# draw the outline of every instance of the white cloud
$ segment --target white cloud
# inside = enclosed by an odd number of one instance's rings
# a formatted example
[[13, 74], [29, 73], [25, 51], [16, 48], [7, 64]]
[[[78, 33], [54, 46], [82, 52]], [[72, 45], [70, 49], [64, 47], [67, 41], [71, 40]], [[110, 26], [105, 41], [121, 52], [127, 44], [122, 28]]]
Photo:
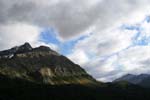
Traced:
[[145, 46], [141, 47], [142, 46], [136, 46], [121, 52], [117, 55], [110, 57], [106, 60], [105, 58], [105, 60], [102, 58], [90, 60], [90, 64], [87, 64], [84, 68], [98, 80], [106, 82], [111, 81], [122, 76], [123, 75], [130, 73], [133, 74], [150, 73], [149, 61], [150, 59], [150, 48], [149, 46]]
[[42, 28], [35, 26], [24, 23], [12, 23], [10, 24], [0, 25], [0, 50], [2, 50], [10, 48], [14, 46], [20, 45], [25, 43], [26, 42], [32, 43], [30, 44], [34, 47], [41, 45], [46, 45], [50, 47], [55, 50], [58, 50], [58, 47], [56, 45], [49, 43], [47, 44], [41, 41], [39, 41], [40, 35], [41, 31], [42, 33]]
[[[74, 48], [73, 54], [67, 56], [77, 63], [82, 65], [87, 71], [93, 75], [98, 79], [107, 80], [111, 80], [119, 76], [128, 72], [132, 72], [137, 73], [150, 71], [148, 67], [146, 67], [150, 58], [148, 55], [149, 51], [149, 47], [133, 47], [126, 50], [126, 48], [132, 44], [132, 38], [135, 34], [136, 30], [132, 31], [119, 29], [121, 28], [118, 27], [124, 23], [132, 24], [144, 19], [145, 15], [150, 14], [149, 8], [150, 2], [149, 0], [12, 0], [0, 0], [0, 50], [11, 47], [15, 45], [19, 45], [27, 41], [36, 46], [40, 44], [49, 45], [54, 49], [58, 51], [58, 47], [52, 43], [46, 44], [38, 40], [42, 27], [51, 27], [55, 29], [59, 34], [59, 38], [66, 40], [74, 38], [90, 32], [94, 33], [90, 35], [89, 34], [88, 38], [78, 41]], [[147, 33], [146, 36], [149, 36], [149, 24], [145, 23], [142, 27], [147, 28], [141, 32]]]
[[80, 50], [76, 50], [76, 51], [69, 55], [68, 54], [68, 58], [69, 58], [76, 63], [83, 65], [87, 63], [88, 63], [89, 59], [87, 55], [86, 55], [84, 51]]
[[124, 66], [124, 70], [130, 73], [132, 73], [137, 74], [150, 72], [150, 68], [149, 65], [140, 62], [147, 61], [150, 57], [150, 47], [148, 46], [141, 46], [143, 47], [139, 46], [134, 46], [136, 47], [133, 47], [121, 53], [120, 53], [119, 57], [118, 62]]
[[1, 0], [0, 3], [0, 8], [1, 6], [0, 13], [0, 22], [2, 23], [15, 22], [13, 21], [20, 22], [25, 22], [31, 24], [35, 24], [43, 27], [44, 26], [48, 27], [47, 26], [55, 28], [63, 39], [68, 39], [76, 36], [85, 32], [90, 28], [94, 26], [98, 27], [99, 30], [102, 31], [112, 26], [118, 22], [119, 21], [126, 21], [131, 15], [135, 16], [134, 20], [139, 19], [143, 13], [148, 13], [150, 1], [148, 0], [112, 0], [62, 0], [12, 0], [14, 1], [8, 0]]
[[13, 46], [23, 44], [23, 43], [28, 42], [34, 43], [34, 42], [38, 41], [38, 40], [40, 33], [41, 29], [38, 27], [23, 23], [12, 23], [14, 24], [0, 25], [0, 47], [1, 45], [0, 49], [2, 50], [3, 49], [7, 49]]
[[144, 45], [140, 44], [133, 45], [133, 37], [140, 31], [141, 33], [142, 34], [138, 37], [146, 36], [146, 38], [149, 38], [149, 34], [147, 30], [149, 30], [150, 28], [149, 23], [145, 21], [143, 22], [139, 22], [139, 27], [142, 28], [142, 32], [141, 30], [132, 30], [123, 29], [118, 26], [114, 26], [111, 28], [101, 33], [100, 34], [97, 30], [98, 33], [92, 34], [87, 38], [83, 40], [80, 40], [76, 45], [74, 49], [74, 55], [78, 55], [77, 54], [76, 50], [80, 49], [80, 50], [84, 51], [84, 55], [89, 57], [90, 60], [86, 63], [82, 64], [83, 63], [80, 63], [79, 56], [72, 56], [73, 60], [84, 67], [85, 69], [97, 79], [103, 81], [112, 81], [112, 80], [121, 76], [128, 73], [136, 74], [145, 73], [149, 73], [150, 71], [149, 63], [150, 55], [150, 48], [148, 45]]
[[134, 34], [135, 36], [135, 31], [131, 32], [127, 30], [123, 30], [118, 28], [117, 29], [113, 30], [115, 29], [108, 30], [101, 33], [100, 34], [98, 30], [97, 32], [99, 33], [95, 33], [90, 36], [86, 39], [82, 41], [79, 41], [75, 47], [75, 49], [79, 49], [79, 48], [91, 54], [92, 54], [99, 56], [104, 56], [109, 55], [111, 54], [119, 51], [126, 48], [127, 47], [131, 44], [131, 41]]

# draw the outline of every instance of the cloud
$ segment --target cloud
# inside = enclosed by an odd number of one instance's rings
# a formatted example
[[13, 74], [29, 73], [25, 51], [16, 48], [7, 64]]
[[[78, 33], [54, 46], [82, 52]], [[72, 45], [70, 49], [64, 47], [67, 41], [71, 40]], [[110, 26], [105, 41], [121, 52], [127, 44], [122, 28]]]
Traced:
[[35, 47], [41, 45], [46, 45], [50, 47], [55, 50], [57, 50], [58, 47], [51, 43], [45, 43], [41, 41], [39, 41], [40, 39], [40, 35], [43, 30], [44, 29], [42, 29], [39, 27], [31, 25], [24, 23], [12, 23], [10, 24], [0, 25], [0, 50], [8, 49], [8, 48], [19, 45], [24, 44], [26, 42], [30, 42], [33, 47]]
[[132, 31], [125, 30], [119, 29], [121, 28], [115, 28], [117, 29], [112, 29], [99, 33], [99, 30], [98, 33], [94, 33], [86, 39], [82, 41], [80, 41], [76, 44], [75, 49], [79, 49], [80, 48], [88, 53], [92, 55], [105, 56], [106, 56], [119, 51], [126, 48], [126, 47], [130, 46], [132, 39], [132, 38], [135, 34], [136, 31], [130, 32]]
[[[138, 22], [143, 20], [145, 16], [150, 14], [149, 8], [150, 0], [87, 0], [26, 0], [0, 0], [0, 50], [5, 49], [11, 47], [15, 45], [19, 45], [27, 41], [36, 46], [42, 44], [51, 46], [52, 48], [56, 50], [60, 49], [59, 46], [54, 44], [50, 42], [45, 42], [40, 40], [41, 31], [46, 28], [51, 28], [55, 30], [57, 34], [54, 38], [58, 39], [58, 41], [63, 42], [59, 44], [66, 43], [63, 41], [72, 41], [90, 33], [93, 33], [84, 39], [76, 41], [74, 46], [72, 54], [65, 54], [74, 61], [84, 67], [87, 71], [93, 75], [98, 79], [107, 81], [112, 80], [126, 73], [130, 72], [134, 73], [135, 69], [141, 69], [135, 73], [146, 72], [150, 70], [146, 65], [149, 58], [147, 56], [149, 52], [144, 50], [149, 48], [145, 48], [140, 46], [146, 46], [150, 44], [149, 39], [149, 24], [146, 22], [141, 24], [140, 26]], [[144, 28], [142, 32], [140, 29], [140, 34], [139, 38], [133, 40], [133, 37], [137, 36], [139, 31], [135, 29], [122, 29], [121, 25], [126, 24], [131, 25], [136, 23], [137, 27]], [[143, 59], [135, 59], [139, 57]], [[141, 41], [146, 38], [146, 41]], [[48, 38], [51, 39], [51, 37]]]
[[89, 58], [87, 56], [84, 51], [80, 50], [76, 50], [76, 51], [69, 55], [68, 57], [74, 61], [76, 63], [81, 64], [79, 65], [84, 65], [84, 64], [89, 62]]
[[[102, 33], [98, 33], [92, 34], [87, 38], [78, 42], [75, 46], [73, 50], [74, 50], [73, 55], [71, 53], [71, 59], [77, 63], [81, 65], [91, 74], [97, 79], [103, 81], [111, 81], [125, 74], [131, 73], [134, 74], [149, 73], [150, 71], [149, 63], [150, 55], [149, 57], [150, 51], [150, 41], [148, 40], [150, 35], [149, 32], [150, 27], [149, 26], [150, 23], [146, 20], [142, 21], [134, 24], [127, 27], [118, 26], [114, 26], [110, 29], [107, 30]], [[86, 63], [81, 63], [79, 59], [79, 56], [74, 56], [78, 54], [77, 50], [81, 50], [84, 54], [84, 56], [88, 57], [89, 61], [84, 60], [85, 62]], [[68, 57], [70, 56], [69, 54]]]
[[40, 28], [39, 28], [35, 26], [30, 25], [22, 23], [13, 23], [15, 24], [1, 25], [0, 26], [0, 46], [1, 46], [0, 48], [1, 50], [10, 48], [11, 47], [17, 45], [19, 45], [28, 41], [28, 42], [35, 43], [33, 42], [38, 41], [39, 34]]
[[149, 0], [119, 0], [114, 0], [112, 3], [112, 0], [62, 0], [31, 0], [13, 0], [13, 2], [10, 0], [1, 0], [0, 3], [1, 7], [0, 14], [0, 22], [3, 23], [21, 22], [25, 22], [34, 25], [38, 25], [42, 27], [46, 26], [47, 27], [51, 27], [55, 28], [58, 32], [61, 38], [66, 39], [75, 37], [77, 35], [81, 35], [81, 34], [86, 32], [91, 28], [97, 26], [100, 31], [112, 26], [113, 25], [119, 21], [126, 18], [133, 13], [137, 11], [143, 10], [146, 12], [150, 3]]
[[82, 0], [81, 2], [78, 0], [77, 1], [71, 0], [72, 1], [66, 0], [62, 1], [58, 0], [58, 2], [52, 3], [55, 0], [39, 0], [38, 2], [34, 0], [29, 0], [25, 1], [21, 0], [21, 1], [16, 0], [12, 2], [10, 1], [12, 0], [1, 0], [0, 3], [3, 10], [0, 11], [1, 24], [2, 23], [11, 23], [15, 21], [18, 22], [25, 22], [30, 24], [42, 26], [51, 27], [55, 28], [60, 34], [63, 38], [66, 38], [76, 36], [74, 35], [79, 34], [83, 31], [84, 31], [91, 26], [92, 23], [97, 19], [94, 13], [89, 13], [92, 12], [93, 8], [87, 7], [92, 4], [86, 3], [85, 4], [85, 0]]

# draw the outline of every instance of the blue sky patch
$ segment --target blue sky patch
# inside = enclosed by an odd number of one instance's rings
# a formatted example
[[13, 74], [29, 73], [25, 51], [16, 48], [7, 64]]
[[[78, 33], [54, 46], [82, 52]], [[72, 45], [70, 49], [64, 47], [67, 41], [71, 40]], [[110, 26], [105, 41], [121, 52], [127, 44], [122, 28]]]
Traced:
[[147, 16], [145, 19], [145, 20], [148, 24], [150, 21], [150, 16]]
[[73, 40], [66, 41], [62, 43], [61, 42], [60, 49], [60, 53], [64, 54], [65, 55], [72, 53], [74, 51], [72, 51], [76, 44], [80, 41], [85, 39], [89, 37], [89, 35], [85, 35], [81, 36], [76, 39], [71, 39]]
[[137, 39], [137, 40], [134, 41], [134, 44], [137, 45], [142, 46], [146, 46], [150, 44], [150, 36], [141, 36], [140, 38], [140, 35]]
[[41, 31], [40, 40], [41, 41], [47, 43], [52, 43], [56, 45], [59, 45], [60, 43], [60, 42], [57, 38], [57, 34], [54, 29], [50, 28], [46, 28], [42, 33]]
[[136, 25], [123, 25], [122, 24], [121, 29], [131, 30], [130, 31], [136, 30], [138, 32], [136, 33], [135, 34], [132, 38], [132, 45], [136, 46], [137, 45], [142, 46], [146, 46], [150, 44], [150, 34], [149, 36], [143, 35], [143, 30], [144, 30], [141, 26], [141, 24], [145, 22], [149, 23], [150, 21], [150, 16], [147, 16], [140, 24]]
[[125, 30], [123, 29], [130, 30], [138, 30], [136, 31], [140, 30], [140, 27], [138, 26], [136, 26], [124, 24], [121, 26], [121, 29]]
[[76, 39], [74, 39], [66, 41], [61, 41], [57, 38], [58, 34], [54, 29], [50, 28], [46, 28], [42, 33], [41, 31], [40, 40], [41, 41], [48, 44], [49, 43], [51, 43], [57, 45], [59, 48], [59, 52], [64, 55], [66, 55], [72, 53], [72, 51], [74, 47], [78, 41], [83, 40], [89, 36], [89, 33], [88, 35], [84, 35], [79, 37]]

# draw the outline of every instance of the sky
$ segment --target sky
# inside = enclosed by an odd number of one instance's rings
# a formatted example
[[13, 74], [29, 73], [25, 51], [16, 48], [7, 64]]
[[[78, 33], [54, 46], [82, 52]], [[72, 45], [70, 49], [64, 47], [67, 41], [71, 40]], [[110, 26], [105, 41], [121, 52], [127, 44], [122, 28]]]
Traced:
[[45, 45], [68, 57], [74, 62], [82, 67], [91, 75], [98, 80], [106, 82], [111, 81], [121, 76], [129, 73], [132, 74], [150, 73], [150, 5], [150, 0], [12, 0], [0, 0], [0, 50], [8, 49], [14, 46], [24, 44], [22, 43], [29, 42], [34, 47], [41, 45]]

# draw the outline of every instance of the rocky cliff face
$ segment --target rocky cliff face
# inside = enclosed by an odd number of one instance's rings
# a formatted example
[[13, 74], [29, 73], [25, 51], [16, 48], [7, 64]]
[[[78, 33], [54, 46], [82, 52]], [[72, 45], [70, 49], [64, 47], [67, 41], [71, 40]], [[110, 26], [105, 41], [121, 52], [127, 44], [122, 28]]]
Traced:
[[56, 52], [45, 46], [41, 46], [36, 48], [32, 48], [30, 44], [28, 43], [23, 44], [25, 45], [17, 46], [8, 50], [2, 51], [0, 53], [0, 75], [2, 75], [9, 78], [16, 78], [23, 79], [28, 81], [35, 82], [41, 84], [49, 84], [53, 85], [66, 84], [92, 84], [96, 82], [91, 76], [86, 73], [84, 69], [82, 69], [79, 65], [75, 64], [67, 58], [65, 56], [61, 55]]

